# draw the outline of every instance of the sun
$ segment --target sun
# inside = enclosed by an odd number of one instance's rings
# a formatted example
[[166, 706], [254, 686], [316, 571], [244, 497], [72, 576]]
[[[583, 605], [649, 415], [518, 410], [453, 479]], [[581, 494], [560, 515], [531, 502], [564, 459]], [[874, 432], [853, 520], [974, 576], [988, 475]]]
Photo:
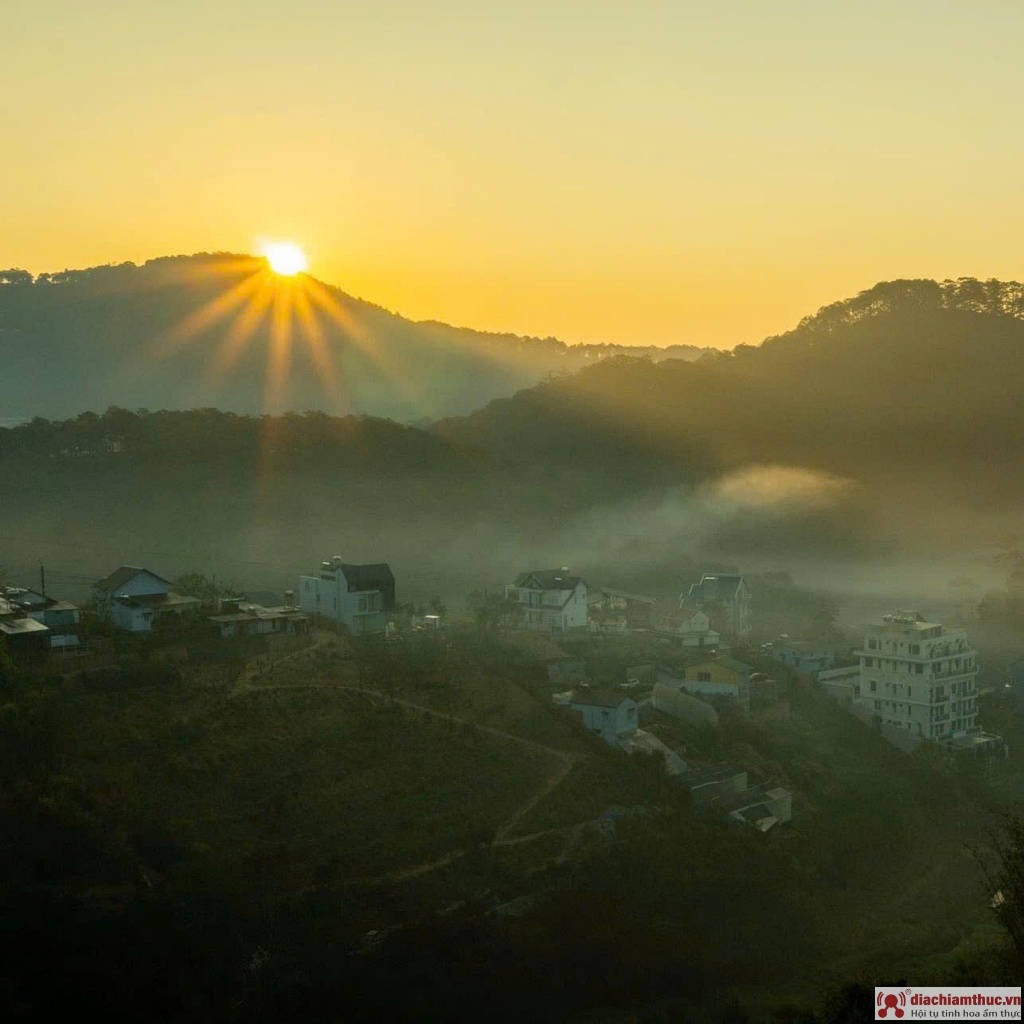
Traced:
[[277, 274], [283, 276], [293, 276], [306, 270], [308, 264], [306, 256], [298, 246], [290, 242], [277, 242], [265, 245], [263, 252], [272, 270]]

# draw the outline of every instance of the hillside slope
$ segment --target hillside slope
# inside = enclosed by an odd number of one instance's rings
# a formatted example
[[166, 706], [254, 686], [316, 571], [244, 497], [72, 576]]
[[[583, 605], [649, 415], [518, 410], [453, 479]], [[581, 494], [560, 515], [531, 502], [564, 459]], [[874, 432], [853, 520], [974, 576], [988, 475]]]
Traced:
[[[263, 259], [226, 254], [153, 259], [142, 266], [127, 264], [32, 276], [22, 271], [0, 271], [0, 416], [65, 417], [110, 406], [183, 409], [208, 406], [244, 413], [319, 410], [334, 413], [371, 413], [404, 421], [464, 413], [492, 399], [531, 385], [552, 371], [573, 370], [625, 348], [604, 345], [568, 346], [560, 341], [481, 332], [434, 322], [416, 323], [303, 275], [291, 280], [270, 274]], [[666, 350], [641, 350], [656, 356], [698, 357], [700, 350], [689, 345]]]

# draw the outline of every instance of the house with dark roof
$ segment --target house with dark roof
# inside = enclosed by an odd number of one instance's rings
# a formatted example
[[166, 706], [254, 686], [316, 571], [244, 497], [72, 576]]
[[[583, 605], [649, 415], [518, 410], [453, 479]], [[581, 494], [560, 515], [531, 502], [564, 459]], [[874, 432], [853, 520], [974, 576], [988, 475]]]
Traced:
[[618, 745], [624, 737], [636, 732], [638, 723], [637, 712], [638, 702], [624, 694], [610, 691], [580, 691], [573, 695], [569, 705], [571, 710], [582, 715], [584, 726], [590, 731], [598, 734], [609, 744]]
[[751, 593], [741, 574], [710, 574], [704, 573], [700, 582], [691, 585], [688, 591], [680, 597], [679, 608], [699, 608], [707, 611], [714, 626], [717, 612], [722, 630], [735, 637], [746, 637], [751, 631]]
[[180, 623], [182, 617], [200, 610], [201, 601], [197, 598], [176, 593], [170, 589], [170, 582], [145, 568], [124, 565], [93, 585], [98, 615], [119, 628], [132, 632], [145, 632], [172, 623]]
[[573, 629], [587, 628], [588, 622], [586, 581], [563, 568], [520, 573], [513, 584], [506, 585], [505, 598], [517, 604], [520, 616], [520, 625], [527, 629], [561, 632]]
[[387, 563], [359, 564], [345, 563], [341, 556], [335, 556], [330, 560], [322, 562], [319, 570], [315, 575], [301, 576], [299, 583], [299, 602], [301, 610], [308, 615], [320, 616], [345, 626], [352, 635], [379, 634], [386, 632], [388, 614], [394, 610], [396, 601], [395, 577]]

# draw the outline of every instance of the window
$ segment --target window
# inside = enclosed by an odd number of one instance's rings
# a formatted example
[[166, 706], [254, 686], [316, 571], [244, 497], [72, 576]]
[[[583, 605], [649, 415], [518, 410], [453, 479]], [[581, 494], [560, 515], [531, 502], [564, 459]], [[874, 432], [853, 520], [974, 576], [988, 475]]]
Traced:
[[921, 648], [919, 644], [910, 644], [909, 647], [909, 653], [912, 655], [920, 655]]
[[877, 699], [874, 703], [874, 710], [879, 713], [881, 709], [881, 701]]
[[873, 639], [868, 639], [868, 649], [874, 650], [877, 649], [877, 640]]
[[711, 673], [708, 671], [698, 671], [697, 674], [697, 681], [704, 682], [711, 682]]
[[877, 692], [877, 684], [875, 680], [871, 680], [869, 683], [869, 688], [872, 693]]

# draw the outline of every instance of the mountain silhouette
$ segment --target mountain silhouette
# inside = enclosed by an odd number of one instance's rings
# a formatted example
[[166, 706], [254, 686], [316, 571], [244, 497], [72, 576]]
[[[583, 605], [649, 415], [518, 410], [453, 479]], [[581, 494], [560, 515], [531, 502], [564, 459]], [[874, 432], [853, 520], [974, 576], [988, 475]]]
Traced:
[[[39, 416], [60, 418], [109, 407], [186, 409], [213, 406], [242, 414], [315, 410], [335, 414], [370, 414], [411, 422], [463, 413], [535, 383], [549, 374], [573, 370], [630, 348], [602, 345], [569, 346], [553, 338], [528, 338], [463, 329], [436, 322], [414, 322], [303, 275], [293, 280], [272, 276], [264, 259], [220, 253], [154, 259], [139, 267], [130, 263], [34, 276], [19, 270], [0, 271], [0, 417]], [[699, 356], [702, 350], [689, 345], [640, 351], [657, 358]]]

